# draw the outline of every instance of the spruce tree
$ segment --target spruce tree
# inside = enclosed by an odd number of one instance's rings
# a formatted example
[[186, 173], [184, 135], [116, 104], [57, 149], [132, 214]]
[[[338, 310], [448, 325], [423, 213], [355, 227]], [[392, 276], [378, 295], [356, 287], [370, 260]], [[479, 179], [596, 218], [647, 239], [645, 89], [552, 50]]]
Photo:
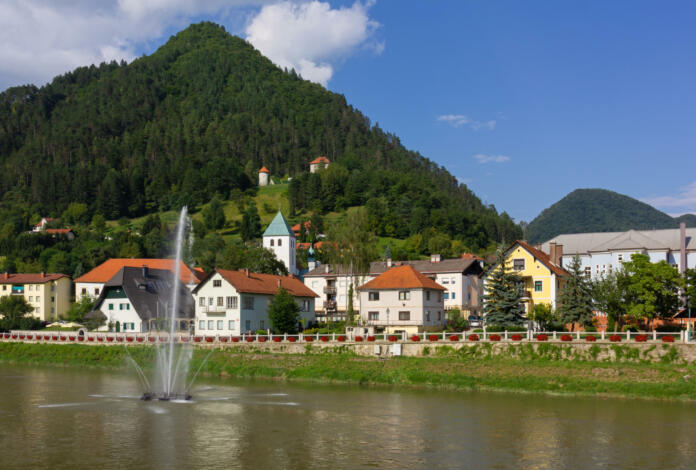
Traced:
[[501, 247], [496, 254], [496, 264], [488, 276], [485, 291], [483, 298], [484, 302], [483, 313], [486, 326], [518, 326], [523, 324], [525, 311], [521, 300], [522, 282], [521, 278], [513, 272], [507, 270], [505, 254]]
[[571, 331], [576, 324], [589, 327], [592, 323], [593, 313], [592, 309], [593, 301], [592, 288], [581, 268], [580, 258], [576, 255], [573, 259], [569, 268], [569, 275], [559, 293], [558, 302], [559, 303], [558, 310], [561, 320], [566, 324], [571, 324]]

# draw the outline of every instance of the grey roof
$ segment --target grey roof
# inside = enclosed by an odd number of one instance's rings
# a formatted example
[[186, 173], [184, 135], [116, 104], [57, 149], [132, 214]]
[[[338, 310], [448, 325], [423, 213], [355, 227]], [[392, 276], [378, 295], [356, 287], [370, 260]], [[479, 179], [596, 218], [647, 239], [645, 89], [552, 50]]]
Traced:
[[[155, 318], [162, 318], [168, 316], [168, 309], [172, 301], [171, 294], [174, 287], [174, 273], [168, 270], [151, 269], [144, 267], [123, 267], [105, 284], [102, 292], [95, 305], [95, 309], [100, 308], [109, 292], [116, 290], [122, 290], [133, 306], [136, 312], [143, 321]], [[181, 281], [177, 280], [176, 284], [179, 294], [177, 318], [195, 318], [195, 303], [192, 295], [188, 288]]]
[[291, 229], [287, 222], [280, 211], [278, 212], [267, 228], [263, 235], [264, 237], [269, 236], [287, 236], [294, 237], [294, 234]]
[[[624, 232], [607, 232], [572, 234], [565, 234], [559, 235], [542, 244], [542, 251], [549, 252], [549, 243], [554, 242], [563, 246], [563, 255], [584, 254], [594, 252], [615, 251], [624, 249], [629, 250], [639, 249], [652, 250], [665, 250], [678, 251], [680, 247], [680, 229], [646, 230], [631, 230]], [[686, 228], [686, 242], [687, 250], [696, 251], [696, 228]]]
[[[434, 263], [429, 260], [394, 261], [391, 266], [411, 265], [418, 271], [423, 274], [453, 273], [472, 274], [479, 275], [482, 271], [482, 267], [478, 260], [471, 258], [456, 258], [454, 259], [444, 259], [439, 262]], [[329, 265], [329, 273], [326, 272], [327, 265], [321, 265], [308, 273], [303, 277], [332, 277], [338, 275], [346, 275], [350, 274], [349, 268], [341, 265]], [[389, 269], [386, 261], [371, 262], [369, 275], [374, 276], [381, 274]]]

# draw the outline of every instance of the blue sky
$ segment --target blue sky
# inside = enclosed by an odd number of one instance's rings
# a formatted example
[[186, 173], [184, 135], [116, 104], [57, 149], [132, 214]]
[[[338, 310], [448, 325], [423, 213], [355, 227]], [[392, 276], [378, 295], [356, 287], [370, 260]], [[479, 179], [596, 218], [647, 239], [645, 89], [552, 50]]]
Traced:
[[[73, 2], [74, 16], [57, 9], [51, 21], [59, 24], [62, 17], [73, 29], [69, 39], [59, 28], [43, 42], [29, 37], [21, 47], [24, 54], [33, 55], [34, 67], [23, 67], [11, 44], [18, 33], [0, 39], [0, 78], [0, 88], [28, 81], [40, 83], [77, 64], [115, 57], [131, 58], [151, 51], [188, 22], [206, 19], [226, 25], [227, 30], [246, 38], [277, 63], [305, 70], [304, 75], [339, 93], [387, 131], [397, 134], [406, 146], [446, 167], [486, 202], [520, 220], [530, 221], [542, 210], [578, 187], [606, 188], [642, 199], [671, 214], [696, 211], [696, 3], [688, 1], [654, 2], [427, 1], [313, 2], [157, 0], [147, 7], [134, 0]], [[46, 0], [25, 0], [20, 4], [37, 4], [37, 9], [15, 15], [15, 21], [42, 21], [41, 12], [52, 4]], [[19, 0], [0, 0], [0, 32], [7, 9], [20, 11]], [[35, 23], [22, 29], [44, 30]], [[59, 53], [49, 50], [63, 40]]]

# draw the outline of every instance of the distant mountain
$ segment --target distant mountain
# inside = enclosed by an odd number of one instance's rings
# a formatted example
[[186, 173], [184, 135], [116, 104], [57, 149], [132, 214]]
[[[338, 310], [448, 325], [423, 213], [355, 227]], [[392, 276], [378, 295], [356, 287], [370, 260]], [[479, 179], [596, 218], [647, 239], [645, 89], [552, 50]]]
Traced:
[[676, 228], [682, 220], [690, 227], [696, 227], [696, 215], [688, 214], [674, 218], [647, 204], [625, 195], [602, 189], [577, 189], [543, 211], [527, 227], [526, 238], [533, 243], [543, 242], [563, 233], [578, 233], [624, 231], [631, 229], [649, 230], [653, 229]]

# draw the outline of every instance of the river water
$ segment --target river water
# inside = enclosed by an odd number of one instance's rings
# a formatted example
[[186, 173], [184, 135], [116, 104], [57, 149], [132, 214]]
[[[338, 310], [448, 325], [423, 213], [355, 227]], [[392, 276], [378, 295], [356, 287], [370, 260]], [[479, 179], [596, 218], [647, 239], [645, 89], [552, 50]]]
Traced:
[[349, 387], [199, 380], [192, 403], [141, 402], [138, 397], [141, 392], [133, 374], [65, 369], [0, 366], [0, 468], [132, 469], [155, 468], [337, 469], [381, 468], [386, 469], [573, 469], [596, 468], [629, 469], [696, 469], [696, 405], [650, 401], [555, 397], [521, 394], [370, 389]]

